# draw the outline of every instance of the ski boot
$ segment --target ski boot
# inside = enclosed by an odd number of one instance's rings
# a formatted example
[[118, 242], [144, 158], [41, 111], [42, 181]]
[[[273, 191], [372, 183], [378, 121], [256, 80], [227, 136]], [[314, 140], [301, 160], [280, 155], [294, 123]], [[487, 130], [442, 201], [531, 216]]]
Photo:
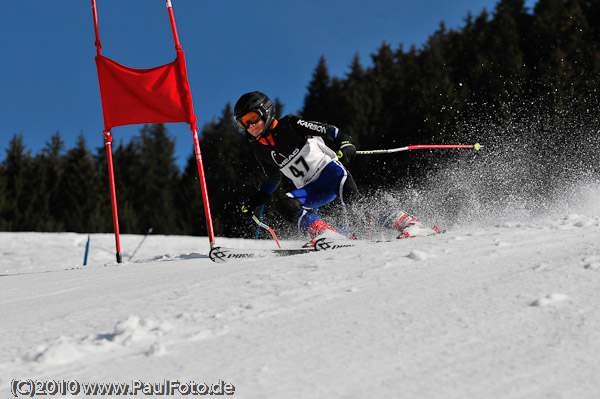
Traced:
[[420, 237], [432, 235], [439, 233], [439, 229], [435, 226], [433, 229], [426, 226], [421, 223], [418, 219], [410, 217], [410, 216], [404, 213], [399, 218], [394, 224], [394, 228], [400, 232], [396, 239], [403, 239], [407, 238]]
[[323, 221], [319, 219], [312, 223], [309, 228], [308, 233], [310, 237], [310, 241], [303, 245], [303, 248], [313, 248], [316, 241], [320, 239], [325, 238], [335, 240], [349, 240], [346, 236], [338, 232]]

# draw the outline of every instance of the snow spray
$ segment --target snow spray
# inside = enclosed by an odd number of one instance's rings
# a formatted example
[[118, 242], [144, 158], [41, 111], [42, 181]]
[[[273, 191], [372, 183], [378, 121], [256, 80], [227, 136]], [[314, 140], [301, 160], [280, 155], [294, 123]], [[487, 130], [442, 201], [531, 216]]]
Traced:
[[[412, 181], [404, 175], [395, 187], [383, 187], [367, 194], [357, 203], [353, 204], [353, 229], [364, 236], [369, 235], [372, 217], [389, 209], [401, 209], [428, 225], [448, 229], [458, 225], [471, 225], [521, 221], [533, 218], [562, 216], [576, 209], [584, 209], [588, 212], [597, 212], [600, 192], [600, 113], [597, 105], [590, 104], [588, 108], [568, 107], [544, 111], [536, 109], [534, 105], [518, 108], [512, 114], [460, 121], [463, 136], [482, 144], [479, 151], [455, 152], [452, 157], [442, 159], [418, 181]], [[338, 206], [328, 208], [326, 217], [342, 219], [336, 213]], [[596, 198], [596, 207], [592, 206], [590, 198]], [[382, 235], [374, 230], [374, 238]], [[387, 156], [405, 156], [401, 153]]]

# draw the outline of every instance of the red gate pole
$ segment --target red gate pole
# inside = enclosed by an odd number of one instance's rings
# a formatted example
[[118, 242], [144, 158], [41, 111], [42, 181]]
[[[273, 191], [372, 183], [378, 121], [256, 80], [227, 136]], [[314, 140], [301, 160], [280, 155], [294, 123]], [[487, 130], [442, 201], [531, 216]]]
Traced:
[[[194, 146], [202, 195], [203, 199], [205, 213], [207, 230], [211, 248], [215, 248], [215, 239], [208, 194], [201, 153], [198, 136], [198, 129], [195, 124], [189, 126], [193, 134]], [[166, 0], [166, 5], [168, 10], [176, 51], [180, 52], [182, 49], [179, 39], [172, 7], [171, 0]], [[187, 69], [186, 71], [186, 80], [187, 78]], [[192, 108], [191, 104], [188, 105]]]
[[101, 43], [99, 37], [99, 32], [98, 21], [97, 12], [96, 1], [92, 0], [93, 17], [94, 21], [95, 37], [95, 45], [97, 48], [97, 56], [101, 56]]
[[175, 44], [176, 51], [178, 51], [182, 50], [181, 44], [180, 43], [176, 26], [175, 21], [174, 15], [172, 7], [171, 0], [166, 0], [166, 4], [168, 11], [171, 26]]
[[203, 166], [203, 164], [199, 142], [198, 135], [198, 129], [195, 125], [192, 129], [196, 159], [199, 176], [205, 211], [206, 223], [207, 230], [211, 249], [215, 247], [215, 239], [208, 194]]
[[110, 188], [114, 230], [116, 247], [116, 259], [117, 263], [122, 263], [122, 258], [120, 245], [119, 228], [118, 213], [117, 208], [116, 189], [115, 184], [113, 163], [112, 154], [112, 137], [110, 133], [105, 131], [104, 133], [108, 165], [109, 179]]
[[[116, 190], [114, 176], [114, 172], [112, 154], [112, 137], [109, 130], [103, 132], [105, 140], [110, 188], [114, 230], [116, 247], [116, 260], [118, 263], [122, 263], [122, 259], [120, 243], [118, 216], [116, 194]], [[95, 45], [97, 48], [97, 56], [101, 56], [101, 44], [99, 36], [98, 20], [97, 13], [96, 1], [92, 0], [93, 17], [94, 21], [95, 37]]]

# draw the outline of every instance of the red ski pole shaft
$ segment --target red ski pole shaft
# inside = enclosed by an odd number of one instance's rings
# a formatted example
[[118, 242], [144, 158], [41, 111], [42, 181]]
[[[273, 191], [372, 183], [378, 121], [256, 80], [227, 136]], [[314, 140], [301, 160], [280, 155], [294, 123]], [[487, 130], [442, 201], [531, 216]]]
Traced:
[[255, 223], [263, 228], [268, 230], [275, 241], [279, 248], [282, 248], [276, 235], [273, 229], [269, 226], [262, 222], [254, 215], [253, 214], [252, 218]]
[[362, 155], [371, 155], [392, 153], [397, 152], [418, 149], [472, 149], [479, 150], [482, 146], [478, 143], [472, 145], [411, 145], [403, 147], [391, 149], [372, 150], [358, 151], [355, 153]]

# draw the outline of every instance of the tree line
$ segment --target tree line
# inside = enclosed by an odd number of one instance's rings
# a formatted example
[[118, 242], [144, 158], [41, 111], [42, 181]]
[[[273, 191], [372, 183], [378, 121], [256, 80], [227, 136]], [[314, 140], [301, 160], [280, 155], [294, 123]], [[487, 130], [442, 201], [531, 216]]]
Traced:
[[[481, 126], [521, 119], [547, 118], [545, 134], [508, 128], [502, 130], [503, 139], [529, 134], [528, 139], [549, 151], [572, 140], [575, 132], [559, 118], [565, 115], [585, 118], [589, 129], [598, 129], [600, 74], [600, 3], [592, 0], [539, 0], [531, 12], [526, 11], [523, 0], [500, 0], [491, 14], [485, 10], [478, 16], [466, 15], [462, 29], [447, 29], [443, 23], [421, 48], [399, 46], [396, 50], [385, 42], [371, 56], [371, 66], [364, 68], [358, 56], [354, 57], [344, 77], [330, 77], [325, 56], [321, 57], [315, 69], [300, 113], [303, 118], [331, 123], [353, 137], [359, 149], [392, 148], [412, 144], [495, 142], [498, 138], [488, 130], [483, 137]], [[75, 147], [67, 150], [57, 131], [42, 151], [35, 155], [24, 148], [22, 134], [14, 135], [0, 165], [0, 231], [50, 231], [109, 232], [113, 230], [111, 213], [105, 147], [91, 151], [82, 135]], [[122, 233], [145, 233], [151, 226], [156, 233], [206, 235], [203, 206], [195, 158], [192, 153], [183, 171], [176, 166], [174, 156], [175, 142], [163, 124], [143, 125], [138, 136], [113, 148], [120, 225]], [[251, 222], [239, 219], [239, 203], [262, 182], [262, 174], [233, 119], [231, 104], [226, 104], [220, 117], [202, 126], [200, 141], [216, 234], [247, 237]], [[399, 157], [382, 156], [358, 157], [351, 170], [362, 190], [405, 184], [416, 184], [444, 162], [464, 155], [457, 152], [432, 153], [415, 151]], [[285, 105], [277, 98], [275, 111], [281, 116]], [[284, 184], [280, 193], [292, 188]]]

